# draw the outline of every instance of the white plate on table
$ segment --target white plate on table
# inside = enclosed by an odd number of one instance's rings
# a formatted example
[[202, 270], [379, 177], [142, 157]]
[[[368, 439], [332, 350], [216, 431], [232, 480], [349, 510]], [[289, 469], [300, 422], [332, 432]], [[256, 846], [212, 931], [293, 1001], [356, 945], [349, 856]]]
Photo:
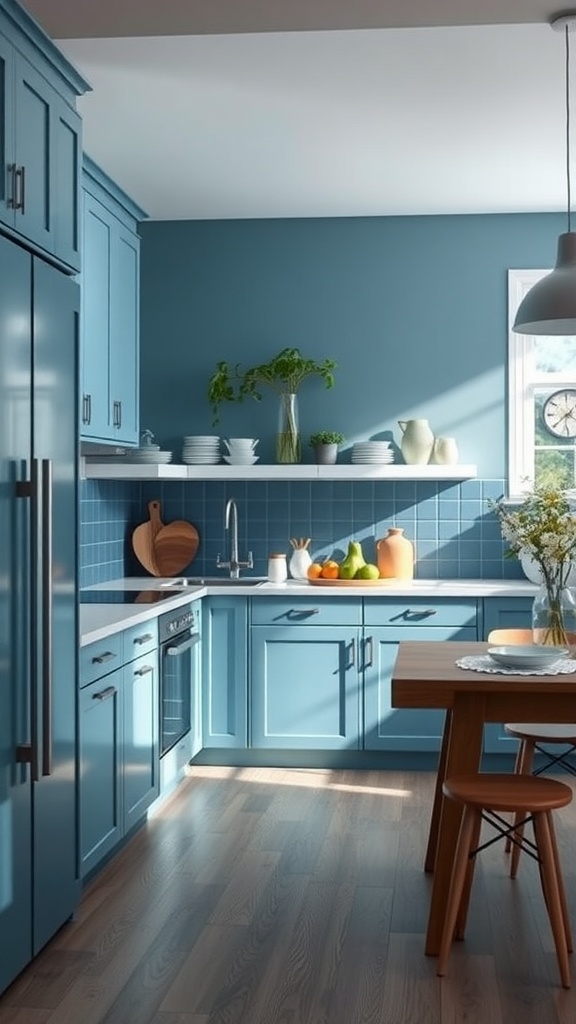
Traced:
[[569, 656], [570, 652], [567, 648], [557, 646], [535, 645], [506, 645], [489, 648], [487, 653], [495, 662], [509, 668], [524, 669], [547, 668], [559, 660]]

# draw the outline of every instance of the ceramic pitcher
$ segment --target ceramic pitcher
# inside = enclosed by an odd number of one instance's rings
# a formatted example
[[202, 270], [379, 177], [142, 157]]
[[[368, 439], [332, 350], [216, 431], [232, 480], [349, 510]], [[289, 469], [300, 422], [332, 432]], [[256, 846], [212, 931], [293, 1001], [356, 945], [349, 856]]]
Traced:
[[406, 463], [414, 465], [428, 463], [432, 454], [434, 443], [434, 436], [427, 419], [413, 419], [408, 421], [401, 420], [397, 422], [403, 434], [401, 445], [402, 454]]

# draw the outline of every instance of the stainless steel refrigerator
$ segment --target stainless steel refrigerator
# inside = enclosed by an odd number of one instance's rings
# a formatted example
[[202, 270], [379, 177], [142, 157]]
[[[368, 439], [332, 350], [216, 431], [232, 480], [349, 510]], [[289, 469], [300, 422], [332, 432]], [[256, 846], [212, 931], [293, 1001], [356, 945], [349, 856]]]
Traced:
[[72, 914], [79, 898], [77, 843], [76, 680], [77, 659], [77, 431], [76, 427], [77, 349], [79, 293], [76, 281], [5, 237], [0, 237], [0, 988], [1, 992]]

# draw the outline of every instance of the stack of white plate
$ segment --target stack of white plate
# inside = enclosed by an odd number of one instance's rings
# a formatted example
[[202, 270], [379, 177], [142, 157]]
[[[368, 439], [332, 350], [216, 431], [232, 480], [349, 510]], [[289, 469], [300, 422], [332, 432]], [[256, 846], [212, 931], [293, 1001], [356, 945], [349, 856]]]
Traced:
[[194, 465], [203, 465], [218, 464], [220, 461], [220, 437], [209, 435], [188, 435], [183, 438], [182, 460], [184, 463]]
[[147, 464], [167, 464], [172, 460], [173, 452], [161, 450], [159, 446], [155, 445], [147, 445], [142, 447], [128, 450], [125, 456], [125, 461], [132, 463]]
[[352, 450], [351, 461], [354, 464], [388, 464], [394, 462], [394, 454], [390, 447], [390, 442], [386, 441], [368, 441], [354, 443]]

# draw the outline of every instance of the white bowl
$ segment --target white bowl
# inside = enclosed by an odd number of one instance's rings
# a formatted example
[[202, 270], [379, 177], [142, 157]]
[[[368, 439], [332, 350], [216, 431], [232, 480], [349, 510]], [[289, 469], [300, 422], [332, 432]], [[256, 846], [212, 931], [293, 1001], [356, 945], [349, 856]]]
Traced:
[[487, 654], [497, 663], [510, 668], [524, 669], [549, 667], [559, 660], [569, 656], [570, 652], [567, 648], [557, 646], [535, 645], [507, 645], [489, 648]]
[[247, 456], [243, 457], [235, 455], [230, 455], [228, 456], [224, 455], [223, 457], [224, 461], [230, 465], [253, 465], [259, 460], [259, 456]]

